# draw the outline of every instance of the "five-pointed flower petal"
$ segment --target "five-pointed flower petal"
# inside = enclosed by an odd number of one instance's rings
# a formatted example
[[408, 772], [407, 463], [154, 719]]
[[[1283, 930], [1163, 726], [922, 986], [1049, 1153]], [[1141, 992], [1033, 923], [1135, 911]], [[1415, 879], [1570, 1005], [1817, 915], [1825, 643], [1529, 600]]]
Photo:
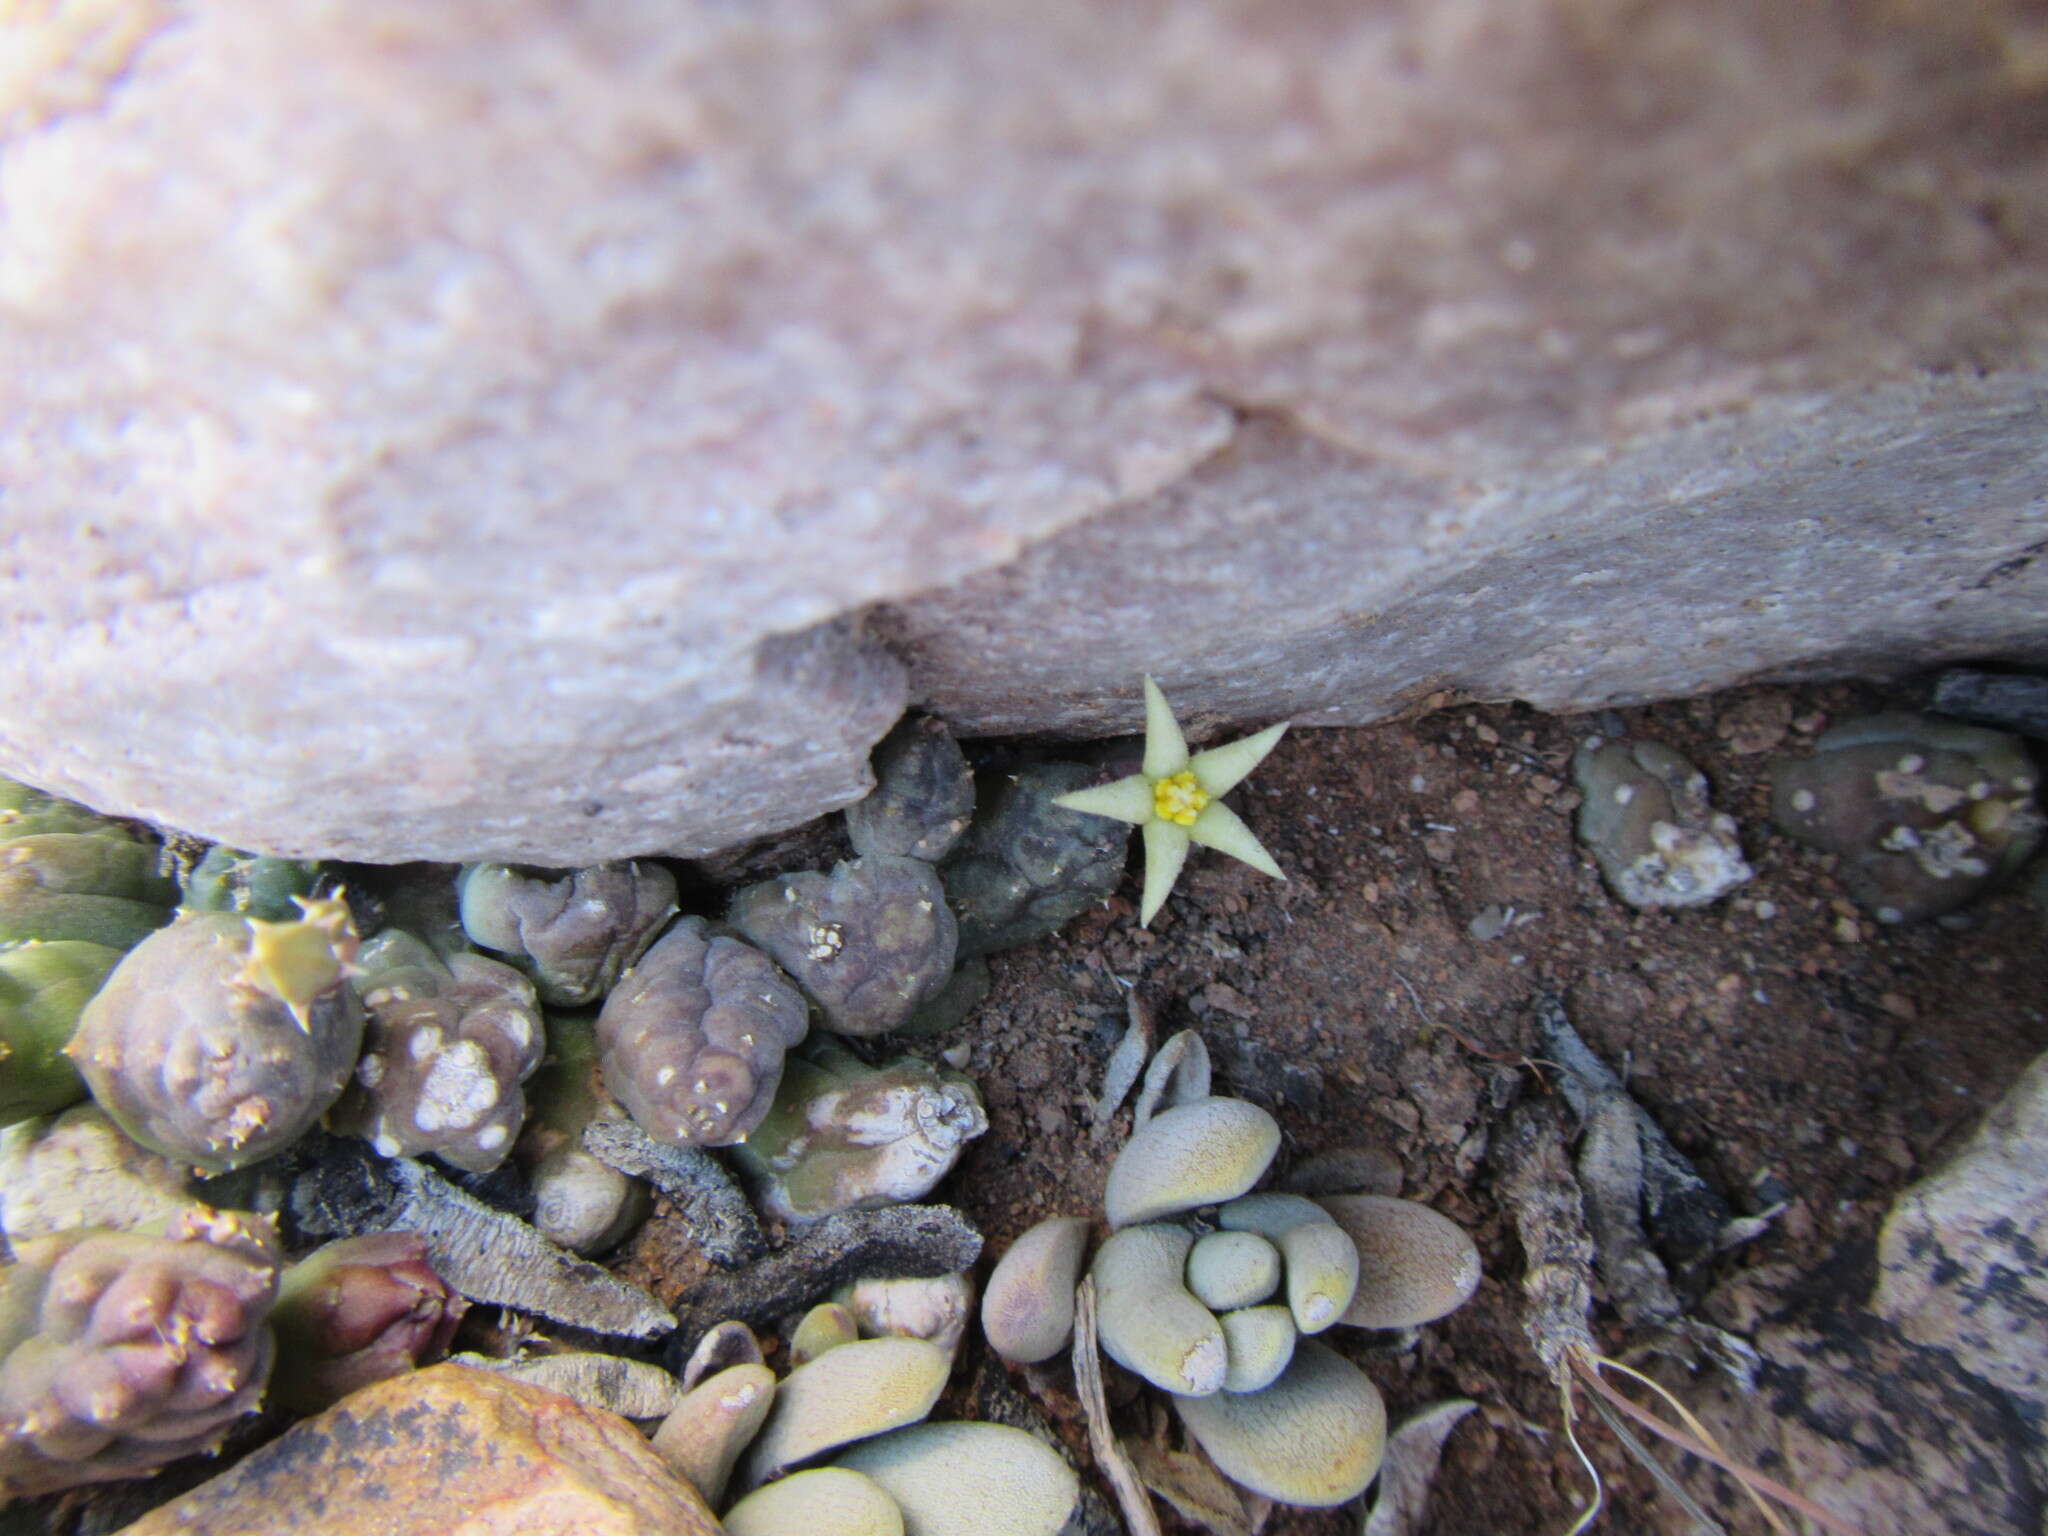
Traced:
[[1140, 925], [1148, 925], [1174, 885], [1192, 842], [1232, 855], [1274, 879], [1286, 876], [1240, 818], [1220, 801], [1221, 796], [1242, 781], [1273, 748], [1287, 728], [1285, 722], [1238, 741], [1190, 755], [1181, 729], [1157, 683], [1149, 675], [1144, 680], [1147, 720], [1142, 771], [1115, 782], [1058, 796], [1054, 802], [1061, 807], [1130, 822], [1141, 827], [1145, 849], [1145, 877], [1140, 909]]

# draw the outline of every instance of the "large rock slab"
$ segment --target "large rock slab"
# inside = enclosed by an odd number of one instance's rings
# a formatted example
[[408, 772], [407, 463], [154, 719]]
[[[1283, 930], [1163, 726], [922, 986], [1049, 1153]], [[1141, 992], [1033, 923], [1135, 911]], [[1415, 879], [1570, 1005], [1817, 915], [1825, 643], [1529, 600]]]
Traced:
[[180, 7], [114, 0], [18, 24], [0, 67], [0, 245], [1, 769], [90, 802], [273, 852], [381, 859], [503, 857], [558, 864], [647, 852], [698, 853], [847, 802], [866, 787], [865, 750], [915, 696], [968, 732], [1129, 729], [1147, 668], [1198, 731], [1277, 716], [1366, 721], [1439, 689], [1577, 708], [1766, 676], [1889, 671], [1949, 656], [2048, 656], [2048, 444], [2038, 430], [2048, 318], [2040, 54], [2016, 1], [1934, 6], [1397, 0], [1178, 7], [781, 0], [750, 8], [644, 0], [566, 10], [539, 0]]
[[693, 1490], [672, 1475], [630, 1423], [553, 1391], [489, 1371], [445, 1364], [364, 1388], [243, 1459], [239, 1464], [125, 1528], [123, 1536], [269, 1536], [286, 1529], [298, 1536], [447, 1536], [458, 1531], [503, 1536], [719, 1536], [721, 1527]]

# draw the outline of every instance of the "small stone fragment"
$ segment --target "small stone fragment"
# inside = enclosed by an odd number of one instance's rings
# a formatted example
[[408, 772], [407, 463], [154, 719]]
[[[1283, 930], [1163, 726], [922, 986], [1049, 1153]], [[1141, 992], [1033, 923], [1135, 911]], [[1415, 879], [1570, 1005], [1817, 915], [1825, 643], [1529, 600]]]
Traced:
[[1573, 759], [1573, 777], [1584, 797], [1577, 818], [1577, 836], [1594, 855], [1612, 893], [1627, 904], [1640, 908], [1689, 907], [1712, 902], [1754, 874], [1744, 860], [1734, 819], [1709, 807], [1706, 778], [1678, 753], [1658, 742], [1605, 742], [1595, 737], [1582, 745]]
[[1065, 1350], [1074, 1326], [1075, 1289], [1084, 1263], [1090, 1224], [1084, 1217], [1053, 1217], [1037, 1223], [1016, 1239], [993, 1270], [980, 1309], [984, 1333], [991, 1347], [1006, 1360], [1037, 1364]]
[[1152, 1220], [1232, 1199], [1248, 1191], [1265, 1172], [1280, 1144], [1279, 1126], [1265, 1110], [1242, 1100], [1212, 1096], [1166, 1110], [1140, 1125], [1110, 1168], [1103, 1205], [1112, 1228]]
[[471, 953], [438, 956], [423, 941], [401, 930], [387, 929], [364, 946], [351, 981], [367, 1015], [363, 1053], [329, 1122], [336, 1131], [364, 1138], [386, 1157], [433, 1154], [457, 1168], [482, 1173], [498, 1167], [510, 1153], [527, 1113], [522, 1085], [538, 1066], [547, 1043], [533, 985], [515, 968]]
[[1026, 1431], [993, 1424], [956, 1423], [919, 1424], [862, 1443], [836, 1456], [834, 1464], [872, 1477], [902, 1509], [906, 1536], [1057, 1536], [1080, 1500], [1079, 1479], [1056, 1450]]
[[315, 1413], [368, 1384], [432, 1363], [444, 1355], [467, 1305], [430, 1266], [423, 1238], [408, 1232], [384, 1232], [333, 1241], [284, 1271], [272, 1319], [280, 1353], [272, 1384], [272, 1401], [299, 1413]]
[[702, 918], [682, 919], [632, 967], [606, 1001], [596, 1025], [605, 1085], [650, 1137], [679, 1146], [728, 1146], [749, 1136], [768, 1112], [782, 1075], [785, 1052], [806, 1035], [809, 1011], [791, 980], [765, 953], [733, 937], [713, 934]]
[[1174, 1406], [1189, 1432], [1228, 1477], [1247, 1488], [1284, 1504], [1320, 1508], [1341, 1504], [1363, 1492], [1379, 1469], [1384, 1447], [1386, 1421], [1384, 1404], [1372, 1382], [1350, 1362], [1314, 1340], [1301, 1340], [1285, 1373], [1263, 1391], [1174, 1398]]
[[734, 1149], [735, 1158], [759, 1180], [762, 1209], [783, 1219], [810, 1219], [843, 1211], [921, 1199], [951, 1170], [967, 1142], [987, 1131], [987, 1117], [972, 1079], [909, 1056], [872, 1068], [843, 1050], [820, 1046], [789, 1063], [773, 1108], [747, 1141]]
[[1951, 668], [1936, 678], [1932, 707], [1941, 713], [1980, 726], [2022, 734], [2037, 740], [2048, 740], [2048, 676], [2028, 673], [1996, 673], [1967, 668]]
[[934, 1277], [863, 1278], [840, 1293], [864, 1337], [888, 1336], [917, 1338], [931, 1343], [945, 1352], [950, 1360], [956, 1357], [974, 1310], [975, 1294], [971, 1277], [964, 1273]]
[[1812, 758], [1780, 765], [1772, 783], [1772, 820], [1790, 837], [1841, 858], [1840, 876], [1853, 897], [1883, 923], [1911, 922], [1950, 912], [2023, 864], [2040, 842], [2045, 820], [2035, 800], [2038, 775], [2023, 744], [2013, 736], [1925, 716], [1890, 712], [1851, 720], [1820, 735]]
[[214, 1172], [251, 1164], [287, 1147], [313, 1125], [345, 1087], [360, 1050], [364, 1020], [355, 996], [343, 979], [357, 952], [356, 938], [345, 907], [339, 901], [312, 901], [301, 919], [281, 924], [217, 913], [185, 914], [132, 949], [83, 1011], [68, 1051], [101, 1106], [134, 1140], [176, 1159]]
[[685, 1393], [654, 1434], [652, 1446], [666, 1464], [711, 1503], [719, 1502], [740, 1456], [753, 1441], [773, 1405], [776, 1388], [775, 1376], [764, 1364], [757, 1361], [734, 1364], [686, 1387]]
[[275, 1232], [261, 1219], [196, 1207], [172, 1221], [163, 1235], [84, 1229], [22, 1243], [0, 1286], [0, 1500], [143, 1475], [191, 1453], [217, 1446], [235, 1420], [259, 1406], [275, 1352], [267, 1321], [280, 1274]]
[[169, 1160], [136, 1144], [94, 1105], [82, 1103], [51, 1119], [22, 1122], [0, 1132], [0, 1229], [12, 1245], [86, 1227], [126, 1232], [169, 1220], [196, 1203], [186, 1190], [183, 1172]]
[[963, 754], [943, 722], [931, 717], [906, 717], [877, 745], [872, 762], [877, 787], [864, 799], [846, 808], [847, 834], [857, 854], [915, 858], [934, 863], [946, 857], [967, 829], [974, 809], [974, 779]]
[[677, 910], [675, 877], [662, 865], [644, 861], [620, 861], [559, 873], [502, 864], [476, 864], [461, 871], [459, 890], [461, 921], [473, 942], [500, 953], [532, 975], [542, 1001], [554, 1006], [579, 1007], [601, 999], [648, 947]]
[[142, 1518], [124, 1536], [275, 1536], [283, 1524], [296, 1536], [436, 1536], [457, 1531], [532, 1533], [576, 1532], [578, 1536], [719, 1536], [720, 1527], [700, 1497], [672, 1474], [629, 1422], [545, 1388], [487, 1371], [446, 1363], [373, 1385], [292, 1429], [205, 1484]]
[[1735, 755], [1752, 755], [1776, 749], [1781, 745], [1791, 726], [1793, 705], [1788, 694], [1778, 691], [1748, 695], [1720, 712], [1715, 723], [1716, 734], [1728, 744], [1728, 750]]
[[1010, 773], [986, 772], [976, 778], [976, 814], [968, 833], [942, 871], [946, 897], [959, 919], [961, 957], [977, 956], [1027, 943], [1057, 931], [1073, 918], [1110, 898], [1122, 878], [1130, 827], [1109, 818], [1070, 811], [1053, 804], [1055, 797], [1088, 786], [1096, 775], [1082, 764], [1054, 762], [1027, 766]]
[[818, 1007], [824, 1029], [853, 1036], [873, 1036], [899, 1029], [942, 992], [954, 970], [958, 928], [936, 871], [923, 860], [874, 855], [841, 863], [828, 875], [812, 871], [788, 875], [745, 888], [734, 896], [727, 916], [734, 927], [778, 962]]

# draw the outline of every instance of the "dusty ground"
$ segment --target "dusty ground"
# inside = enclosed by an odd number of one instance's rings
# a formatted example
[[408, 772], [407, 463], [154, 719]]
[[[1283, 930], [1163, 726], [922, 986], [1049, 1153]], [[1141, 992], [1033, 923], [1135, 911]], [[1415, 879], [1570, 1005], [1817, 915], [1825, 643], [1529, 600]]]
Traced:
[[[1512, 707], [1445, 707], [1407, 724], [1291, 735], [1238, 795], [1242, 813], [1290, 875], [1284, 886], [1201, 850], [1151, 932], [1135, 927], [1130, 880], [1118, 900], [1047, 942], [995, 957], [992, 998], [946, 1045], [966, 1041], [993, 1120], [948, 1187], [987, 1232], [992, 1253], [1043, 1215], [1094, 1211], [1117, 1136], [1091, 1139], [1089, 1107], [1133, 985], [1157, 1010], [1162, 1030], [1200, 1028], [1218, 1059], [1221, 1089], [1266, 1102], [1288, 1133], [1283, 1160], [1341, 1145], [1374, 1144], [1399, 1157], [1406, 1195], [1433, 1204], [1475, 1234], [1489, 1273], [1473, 1303], [1396, 1353], [1351, 1334], [1352, 1350], [1384, 1390], [1394, 1419], [1443, 1396], [1469, 1395], [1486, 1406], [1450, 1438], [1427, 1529], [1455, 1535], [1563, 1532], [1587, 1488], [1557, 1429], [1559, 1408], [1520, 1331], [1521, 1253], [1483, 1155], [1510, 1077], [1539, 1092], [1533, 1074], [1481, 1054], [1535, 1052], [1528, 1008], [1539, 992], [1560, 993], [1577, 1027], [1739, 1210], [1756, 1208], [1759, 1181], [1775, 1180], [1793, 1199], [1767, 1233], [1725, 1258], [1719, 1280], [1746, 1266], [1790, 1266], [1867, 1287], [1867, 1249], [1894, 1193], [1922, 1173], [2048, 1040], [2048, 1005], [2039, 964], [2044, 919], [2021, 890], [2006, 890], [1951, 920], [1882, 930], [1848, 902], [1823, 860], [1767, 826], [1767, 768], [1834, 718], [1921, 702], [1907, 693], [1826, 687], [1755, 690], [1619, 713], [1630, 732], [1674, 744], [1712, 777], [1717, 805], [1737, 815], [1757, 878], [1715, 908], [1679, 913], [1636, 913], [1610, 897], [1572, 837], [1569, 752], [1602, 721], [1545, 717]], [[1587, 1439], [1610, 1484], [1608, 1530], [1684, 1529], [1684, 1522], [1596, 1425]], [[1355, 1530], [1356, 1513], [1282, 1513], [1270, 1529], [1298, 1533]], [[1513, 909], [1513, 926], [1490, 940], [1473, 937], [1473, 919]]]

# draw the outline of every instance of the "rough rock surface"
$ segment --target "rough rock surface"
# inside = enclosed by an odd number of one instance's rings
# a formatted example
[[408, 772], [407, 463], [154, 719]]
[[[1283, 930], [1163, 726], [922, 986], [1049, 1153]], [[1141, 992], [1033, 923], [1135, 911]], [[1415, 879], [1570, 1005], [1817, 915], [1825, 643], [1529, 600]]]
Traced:
[[23, 22], [0, 63], [0, 480], [9, 490], [0, 579], [0, 767], [48, 788], [272, 853], [573, 863], [719, 847], [857, 797], [869, 748], [913, 695], [963, 733], [1131, 729], [1140, 669], [1155, 671], [1198, 737], [1231, 722], [1371, 720], [1439, 688], [1571, 708], [1745, 679], [2048, 654], [2048, 448], [2037, 428], [2048, 312], [2042, 42], [2019, 0], [1819, 7], [1608, 0], [947, 7], [930, 0], [559, 7], [535, 0], [207, 8], [114, 0]]
[[670, 1473], [628, 1422], [549, 1390], [496, 1373], [443, 1364], [365, 1388], [316, 1418], [306, 1420], [227, 1471], [129, 1526], [125, 1536], [202, 1532], [209, 1536], [268, 1536], [279, 1529], [283, 1511], [297, 1536], [434, 1536], [453, 1531], [488, 1531], [494, 1536], [555, 1536], [570, 1531], [596, 1536], [716, 1536], [721, 1528], [693, 1491]]
[[[2018, 1398], [2022, 1417], [2037, 1424], [2048, 1411], [2048, 1242], [2048, 1055], [2038, 1058], [1992, 1110], [1981, 1128], [1949, 1163], [1900, 1195], [1883, 1230], [1878, 1251], [1880, 1280], [1871, 1307], [1915, 1343], [1943, 1349], [1965, 1369]], [[2044, 1483], [2048, 1483], [2048, 1450], [2039, 1457]]]

